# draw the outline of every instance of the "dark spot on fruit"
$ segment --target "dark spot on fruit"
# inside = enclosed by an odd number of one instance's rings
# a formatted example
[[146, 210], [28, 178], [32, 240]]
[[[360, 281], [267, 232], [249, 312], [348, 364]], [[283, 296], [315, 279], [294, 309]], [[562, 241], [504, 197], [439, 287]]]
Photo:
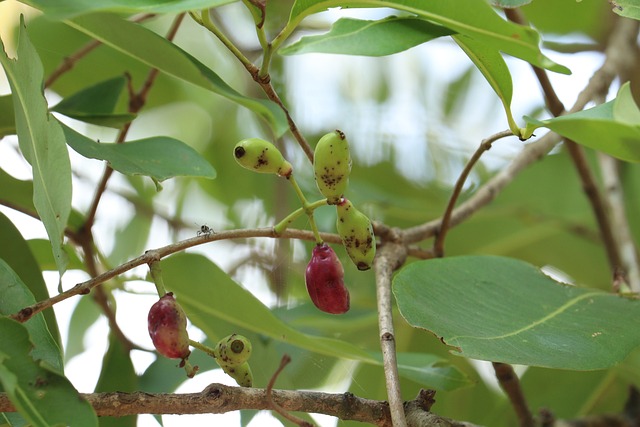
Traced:
[[234, 151], [234, 154], [236, 158], [242, 158], [246, 153], [246, 149], [245, 151], [244, 147], [238, 146], [240, 147], [236, 147]]

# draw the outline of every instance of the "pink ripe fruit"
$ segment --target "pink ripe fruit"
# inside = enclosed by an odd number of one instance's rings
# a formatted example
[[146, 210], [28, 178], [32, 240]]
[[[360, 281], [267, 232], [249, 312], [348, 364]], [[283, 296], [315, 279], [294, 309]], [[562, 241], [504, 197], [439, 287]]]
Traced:
[[189, 339], [186, 327], [186, 316], [183, 310], [176, 300], [171, 291], [163, 296], [151, 307], [148, 317], [148, 330], [154, 345], [158, 352], [168, 358], [181, 359], [185, 359], [190, 355], [189, 344]]
[[316, 307], [325, 312], [333, 314], [341, 314], [347, 312], [350, 306], [350, 300], [349, 293], [344, 284], [344, 270], [340, 262], [332, 248], [325, 243], [321, 243], [313, 248], [312, 255], [306, 270], [305, 279], [308, 292], [312, 300]]

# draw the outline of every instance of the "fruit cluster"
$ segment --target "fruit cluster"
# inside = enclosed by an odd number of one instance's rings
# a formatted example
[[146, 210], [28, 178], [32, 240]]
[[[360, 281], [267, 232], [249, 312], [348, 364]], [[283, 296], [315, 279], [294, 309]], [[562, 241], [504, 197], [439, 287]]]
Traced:
[[[313, 220], [313, 211], [319, 204], [308, 204], [294, 179], [292, 166], [272, 143], [259, 138], [251, 138], [240, 141], [234, 148], [235, 159], [242, 167], [261, 173], [272, 173], [287, 178], [294, 186], [304, 206], [300, 212], [305, 212], [309, 215], [310, 223], [317, 242], [306, 270], [305, 279], [308, 292], [315, 306], [326, 313], [339, 314], [349, 311], [349, 293], [344, 284], [344, 270], [333, 249], [323, 242]], [[318, 142], [315, 148], [313, 165], [315, 181], [318, 189], [325, 198], [324, 204], [335, 205], [337, 212], [336, 228], [349, 257], [359, 270], [366, 270], [371, 268], [376, 253], [376, 243], [370, 219], [356, 208], [344, 195], [347, 188], [352, 165], [349, 144], [343, 132], [338, 130], [325, 134]], [[275, 226], [276, 231], [282, 231], [283, 227]], [[293, 220], [287, 219], [284, 227]]]

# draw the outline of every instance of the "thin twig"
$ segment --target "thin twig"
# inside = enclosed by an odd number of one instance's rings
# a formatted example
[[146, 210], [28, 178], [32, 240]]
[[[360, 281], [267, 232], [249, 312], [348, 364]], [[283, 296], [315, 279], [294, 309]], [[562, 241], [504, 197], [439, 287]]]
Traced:
[[535, 422], [533, 416], [526, 402], [524, 395], [520, 386], [520, 382], [511, 365], [504, 363], [492, 362], [499, 384], [509, 399], [515, 411], [518, 418], [520, 427], [535, 427]]
[[293, 415], [292, 415], [285, 410], [273, 400], [272, 395], [273, 387], [277, 378], [282, 371], [291, 360], [289, 355], [285, 354], [282, 358], [280, 364], [278, 368], [274, 373], [269, 382], [266, 389], [266, 395], [267, 401], [272, 408], [282, 416], [288, 420], [302, 427], [313, 427], [314, 425]]
[[495, 134], [483, 140], [468, 162], [458, 178], [448, 204], [442, 218], [440, 230], [437, 232], [433, 247], [434, 254], [438, 257], [444, 257], [444, 243], [450, 223], [451, 216], [457, 200], [462, 191], [467, 178], [473, 168], [484, 152], [489, 150], [494, 142], [500, 139], [513, 135], [512, 130], [506, 130]]
[[374, 261], [380, 339], [388, 400], [394, 427], [407, 427], [400, 387], [400, 380], [398, 372], [392, 308], [391, 281], [393, 272], [404, 263], [406, 256], [406, 246], [400, 242], [388, 241], [382, 244]]

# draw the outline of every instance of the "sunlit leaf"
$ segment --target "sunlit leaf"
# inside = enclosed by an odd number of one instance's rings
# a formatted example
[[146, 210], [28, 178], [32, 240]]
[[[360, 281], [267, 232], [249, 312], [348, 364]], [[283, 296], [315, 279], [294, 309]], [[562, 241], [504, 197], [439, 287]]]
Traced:
[[432, 1], [416, 0], [352, 0], [348, 1], [340, 0], [296, 0], [292, 8], [290, 17], [285, 34], [292, 32], [305, 17], [315, 13], [321, 12], [333, 7], [390, 7], [409, 12], [450, 29], [458, 33], [463, 34], [503, 52], [529, 62], [539, 67], [566, 74], [571, 73], [567, 68], [554, 62], [542, 54], [539, 48], [540, 39], [539, 35], [535, 30], [509, 22], [501, 18], [486, 1], [468, 0], [458, 0], [454, 2], [443, 0]]
[[[177, 301], [181, 304], [190, 320], [202, 330], [208, 331], [208, 324], [215, 324], [219, 319], [275, 340], [331, 357], [340, 357], [378, 366], [382, 365], [380, 358], [350, 343], [336, 339], [309, 335], [292, 328], [274, 315], [271, 311], [248, 291], [237, 284], [230, 277], [204, 256], [193, 254], [177, 254], [163, 260], [162, 265], [163, 276], [167, 289], [175, 293]], [[417, 365], [401, 365], [400, 371], [415, 377], [417, 370], [423, 373], [426, 382], [430, 376], [435, 375], [431, 382], [452, 388], [468, 384], [461, 375], [443, 375], [444, 371], [432, 367], [420, 360]], [[207, 337], [214, 341], [223, 337]], [[414, 363], [415, 359], [406, 359]]]
[[126, 81], [125, 77], [119, 76], [96, 84], [80, 91], [62, 100], [55, 106], [51, 108], [51, 110], [65, 115], [74, 119], [101, 126], [119, 127], [135, 118], [135, 114], [125, 113], [127, 112], [115, 113], [114, 111], [121, 93], [125, 86]]
[[413, 326], [430, 330], [463, 356], [477, 359], [517, 364], [575, 370], [591, 370], [608, 368], [622, 361], [640, 342], [640, 329], [627, 327], [640, 315], [640, 302], [597, 290], [573, 287], [556, 282], [531, 265], [515, 259], [491, 256], [461, 256], [412, 263], [403, 268], [395, 277], [393, 287], [401, 314]]
[[43, 74], [42, 65], [35, 49], [29, 40], [22, 18], [16, 59], [10, 59], [4, 51], [4, 45], [0, 40], [0, 62], [5, 70], [13, 96], [17, 132], [21, 151], [32, 167], [34, 188], [33, 195], [34, 205], [50, 239], [60, 276], [65, 272], [67, 260], [62, 245], [63, 234], [71, 209], [71, 172], [69, 156], [62, 131], [57, 121], [52, 118], [47, 110], [47, 104], [42, 90]]
[[21, 1], [41, 10], [53, 19], [62, 19], [82, 14], [99, 11], [104, 11], [133, 14], [134, 13], [175, 13], [193, 10], [207, 9], [217, 7], [226, 4], [232, 3], [239, 0], [193, 0], [171, 1], [143, 0], [129, 0], [125, 2], [117, 0], [94, 0], [90, 1], [82, 0], [57, 0], [53, 2], [46, 0], [21, 0]]
[[640, 124], [638, 120], [640, 112], [632, 97], [629, 87], [629, 82], [621, 87], [616, 99], [586, 110], [546, 120], [537, 120], [530, 117], [525, 117], [528, 123], [526, 133], [531, 134], [536, 128], [545, 127], [584, 146], [603, 152], [623, 160], [634, 162], [640, 162]]
[[278, 135], [282, 135], [287, 128], [286, 118], [282, 110], [270, 101], [246, 97], [232, 88], [213, 71], [192, 56], [164, 38], [142, 26], [110, 14], [96, 13], [75, 18], [66, 22], [71, 26], [111, 47], [163, 72], [218, 94], [253, 111], [269, 123]]
[[35, 426], [50, 426], [63, 425], [73, 427], [90, 427], [98, 425], [97, 416], [88, 402], [82, 399], [71, 383], [57, 370], [45, 362], [37, 361], [31, 353], [32, 345], [26, 326], [5, 317], [0, 317], [0, 378], [0, 382], [12, 402], [23, 416]]
[[119, 144], [115, 143], [100, 143], [92, 140], [63, 125], [68, 145], [84, 157], [108, 161], [115, 170], [128, 175], [142, 175], [149, 176], [159, 181], [178, 176], [194, 176], [212, 179], [216, 176], [215, 170], [204, 158], [192, 148], [182, 142], [170, 137], [153, 137]]
[[421, 19], [409, 17], [390, 17], [380, 20], [374, 21], [345, 18], [340, 19], [334, 23], [329, 32], [316, 36], [308, 36], [289, 46], [280, 50], [280, 53], [284, 55], [310, 53], [327, 53], [372, 56], [382, 56], [389, 55], [403, 51], [438, 37], [455, 33], [450, 29]]

